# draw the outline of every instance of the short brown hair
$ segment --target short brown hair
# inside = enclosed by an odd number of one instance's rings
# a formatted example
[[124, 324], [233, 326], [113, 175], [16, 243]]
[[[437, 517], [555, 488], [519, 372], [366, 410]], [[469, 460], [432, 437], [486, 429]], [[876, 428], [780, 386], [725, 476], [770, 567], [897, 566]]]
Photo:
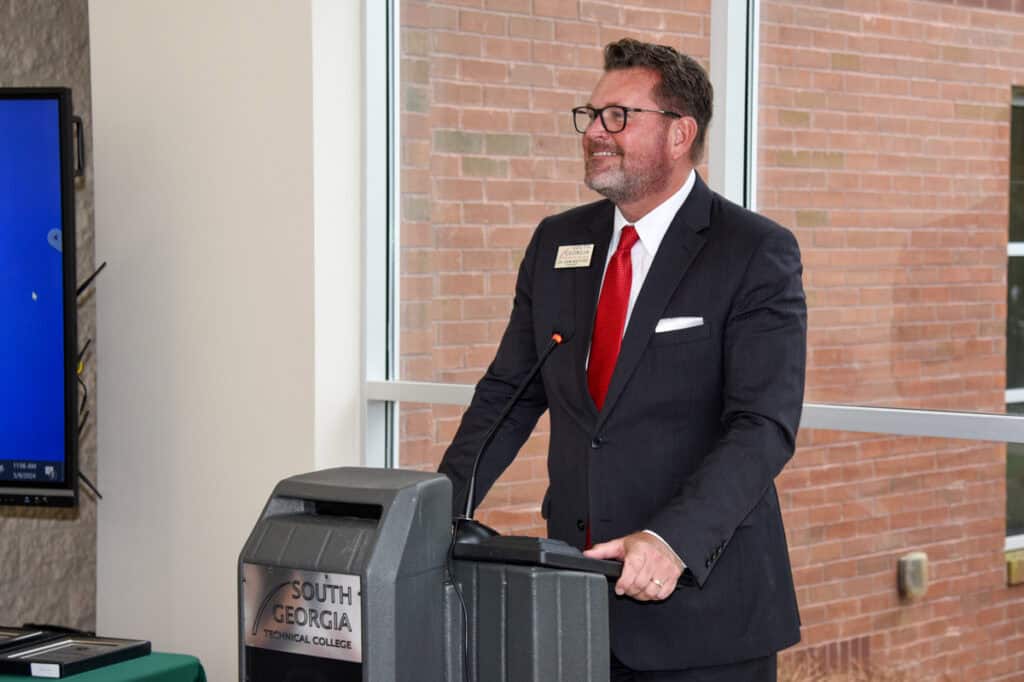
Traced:
[[703, 158], [706, 132], [712, 116], [713, 88], [704, 68], [693, 58], [679, 52], [670, 46], [647, 43], [629, 38], [623, 38], [604, 47], [605, 71], [629, 68], [648, 68], [660, 74], [660, 84], [655, 88], [654, 97], [662, 108], [693, 117], [697, 123], [698, 129], [690, 154], [692, 162], [697, 163]]

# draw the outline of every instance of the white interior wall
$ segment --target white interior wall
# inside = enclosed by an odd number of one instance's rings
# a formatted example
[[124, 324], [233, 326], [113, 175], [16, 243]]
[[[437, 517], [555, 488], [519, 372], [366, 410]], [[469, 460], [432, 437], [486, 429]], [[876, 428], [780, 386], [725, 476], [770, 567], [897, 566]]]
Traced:
[[363, 128], [362, 73], [363, 52], [361, 2], [356, 0], [312, 0], [314, 153], [315, 289], [315, 367], [316, 399], [315, 468], [357, 463], [362, 452], [361, 339], [360, 313], [362, 304], [363, 270], [362, 221], [363, 176], [361, 138]]
[[[98, 282], [99, 484], [106, 498], [98, 505], [98, 629], [101, 633], [151, 639], [155, 649], [199, 655], [211, 680], [236, 680], [236, 563], [239, 550], [276, 480], [320, 466], [359, 462], [359, 417], [360, 213], [358, 124], [343, 137], [327, 135], [322, 125], [335, 86], [349, 98], [360, 91], [361, 3], [351, 0], [327, 10], [320, 0], [167, 0], [148, 2], [90, 0], [96, 204], [96, 258], [110, 263]], [[322, 200], [329, 191], [345, 200]]]

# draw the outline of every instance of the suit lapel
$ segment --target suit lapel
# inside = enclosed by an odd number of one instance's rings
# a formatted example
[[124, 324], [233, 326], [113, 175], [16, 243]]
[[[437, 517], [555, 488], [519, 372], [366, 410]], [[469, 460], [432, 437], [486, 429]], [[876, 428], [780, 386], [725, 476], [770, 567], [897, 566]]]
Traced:
[[598, 298], [607, 254], [613, 231], [614, 213], [614, 205], [610, 202], [604, 202], [594, 220], [585, 225], [587, 239], [592, 240], [595, 245], [589, 268], [576, 269], [574, 278], [575, 330], [577, 341], [574, 345], [573, 367], [576, 373], [575, 383], [581, 397], [581, 403], [594, 418], [597, 414], [597, 409], [590, 395], [587, 383], [586, 366]]
[[706, 241], [701, 233], [709, 224], [712, 193], [698, 176], [689, 196], [677, 213], [664, 237], [638, 296], [631, 314], [597, 427], [600, 428], [612, 410], [634, 371], [653, 334], [653, 330], [682, 279]]

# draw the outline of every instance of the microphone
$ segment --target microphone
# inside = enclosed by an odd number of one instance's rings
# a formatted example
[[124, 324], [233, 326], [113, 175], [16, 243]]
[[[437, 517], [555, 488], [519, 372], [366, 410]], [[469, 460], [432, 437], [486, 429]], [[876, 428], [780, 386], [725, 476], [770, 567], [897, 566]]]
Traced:
[[485, 525], [474, 520], [473, 515], [476, 507], [475, 500], [475, 491], [478, 468], [483, 455], [503, 423], [553, 351], [568, 339], [568, 335], [564, 336], [556, 331], [551, 334], [551, 339], [526, 377], [519, 385], [514, 393], [486, 434], [475, 457], [463, 514], [455, 518], [453, 531], [455, 543], [478, 543], [490, 537], [497, 536], [497, 532]]

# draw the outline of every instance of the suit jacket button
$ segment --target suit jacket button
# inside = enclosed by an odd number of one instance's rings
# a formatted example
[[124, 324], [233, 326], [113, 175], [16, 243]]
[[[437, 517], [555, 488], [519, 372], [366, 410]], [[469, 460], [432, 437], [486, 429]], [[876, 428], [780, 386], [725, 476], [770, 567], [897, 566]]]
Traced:
[[585, 523], [582, 519], [578, 519], [576, 525], [578, 530], [580, 531], [584, 531], [586, 527]]
[[707, 561], [706, 559], [705, 566], [706, 568], [710, 568], [712, 562], [709, 558]]
[[591, 445], [592, 449], [599, 449], [603, 445], [603, 441], [600, 437], [596, 437], [592, 440]]

